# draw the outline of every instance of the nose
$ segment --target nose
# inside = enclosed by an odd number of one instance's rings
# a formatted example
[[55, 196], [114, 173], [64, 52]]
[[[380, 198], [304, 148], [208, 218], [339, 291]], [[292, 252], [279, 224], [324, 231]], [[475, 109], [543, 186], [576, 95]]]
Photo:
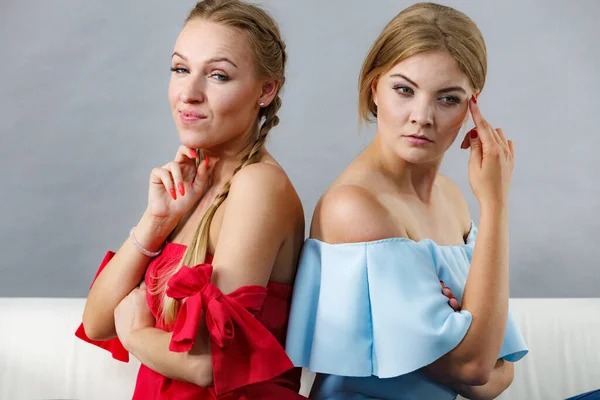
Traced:
[[180, 100], [184, 103], [189, 104], [200, 103], [205, 101], [205, 85], [203, 77], [194, 77], [190, 76], [181, 86], [180, 96]]
[[412, 125], [417, 125], [423, 127], [428, 127], [433, 125], [433, 106], [429, 100], [426, 96], [422, 96], [419, 98], [415, 98], [412, 103], [412, 107], [410, 116], [410, 120]]

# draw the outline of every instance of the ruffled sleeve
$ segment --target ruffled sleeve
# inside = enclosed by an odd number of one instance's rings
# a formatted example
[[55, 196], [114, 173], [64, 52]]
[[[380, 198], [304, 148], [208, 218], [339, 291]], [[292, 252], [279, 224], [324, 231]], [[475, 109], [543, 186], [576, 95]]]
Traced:
[[[89, 343], [97, 346], [110, 352], [113, 358], [120, 361], [125, 362], [129, 362], [129, 353], [123, 346], [119, 339], [115, 338], [108, 340], [98, 341], [100, 340], [92, 340], [86, 336], [83, 324], [82, 322], [75, 333], [76, 337]], [[109, 251], [105, 256], [98, 270], [90, 288], [104, 268], [116, 253]]]
[[261, 309], [268, 290], [261, 286], [244, 286], [225, 296], [211, 281], [212, 267], [209, 263], [192, 268], [182, 267], [168, 282], [167, 296], [177, 299], [186, 299], [182, 304], [177, 316], [169, 349], [176, 352], [190, 351], [195, 342], [202, 313], [204, 313], [210, 339], [210, 348], [212, 360], [214, 389], [218, 396], [251, 384], [268, 381], [292, 369], [293, 365], [282, 346], [272, 334], [254, 317]]
[[[391, 378], [412, 372], [435, 361], [458, 345], [470, 327], [472, 315], [467, 311], [454, 312], [440, 288], [440, 279], [449, 287], [460, 302], [468, 274], [475, 240], [476, 229], [474, 225], [465, 245], [455, 246], [440, 246], [429, 240], [417, 242], [404, 238], [395, 238], [363, 243], [330, 245], [313, 239], [307, 240], [303, 249], [295, 284], [286, 344], [286, 349], [293, 363], [314, 372], [343, 376]], [[499, 357], [515, 362], [527, 354], [527, 348], [510, 312], [505, 337]]]

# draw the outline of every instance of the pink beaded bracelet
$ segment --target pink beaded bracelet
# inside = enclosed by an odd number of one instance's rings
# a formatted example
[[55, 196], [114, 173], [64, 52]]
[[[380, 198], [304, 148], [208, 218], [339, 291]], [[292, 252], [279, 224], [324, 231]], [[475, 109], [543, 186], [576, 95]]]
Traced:
[[136, 226], [132, 227], [129, 233], [129, 238], [130, 240], [142, 254], [152, 258], [157, 256], [162, 252], [162, 248], [160, 249], [156, 252], [152, 252], [146, 249], [142, 246], [140, 244], [135, 237], [134, 233], [135, 231], [135, 227]]

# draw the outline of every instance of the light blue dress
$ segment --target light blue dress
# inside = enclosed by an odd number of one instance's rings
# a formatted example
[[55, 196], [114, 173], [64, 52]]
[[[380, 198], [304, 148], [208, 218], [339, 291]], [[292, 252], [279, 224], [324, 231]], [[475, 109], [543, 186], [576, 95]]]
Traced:
[[[456, 392], [427, 378], [420, 370], [457, 346], [468, 331], [473, 316], [466, 309], [456, 313], [448, 304], [448, 298], [441, 292], [440, 279], [449, 287], [461, 303], [473, 252], [477, 229], [473, 222], [465, 245], [441, 246], [430, 240], [415, 241], [405, 238], [393, 238], [367, 242], [331, 245], [314, 239], [308, 239], [304, 245], [295, 284], [286, 344], [286, 349], [293, 363], [317, 373], [311, 396], [315, 400], [389, 399], [394, 400], [448, 400], [457, 398]], [[528, 352], [526, 344], [509, 310], [507, 328], [499, 357], [515, 363]]]

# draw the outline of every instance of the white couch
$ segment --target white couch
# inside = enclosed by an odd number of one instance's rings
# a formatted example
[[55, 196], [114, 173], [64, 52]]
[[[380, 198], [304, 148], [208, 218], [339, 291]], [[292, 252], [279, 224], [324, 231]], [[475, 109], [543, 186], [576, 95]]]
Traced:
[[[42, 399], [115, 400], [131, 398], [139, 363], [134, 358], [128, 365], [112, 359], [109, 353], [79, 340], [73, 334], [80, 321], [85, 299], [0, 298], [0, 400], [29, 400]], [[530, 353], [517, 364], [514, 384], [499, 398], [514, 400], [553, 400], [600, 388], [600, 298], [588, 299], [511, 299], [511, 308], [530, 348]], [[307, 395], [313, 377], [307, 372], [303, 377], [302, 393]]]

